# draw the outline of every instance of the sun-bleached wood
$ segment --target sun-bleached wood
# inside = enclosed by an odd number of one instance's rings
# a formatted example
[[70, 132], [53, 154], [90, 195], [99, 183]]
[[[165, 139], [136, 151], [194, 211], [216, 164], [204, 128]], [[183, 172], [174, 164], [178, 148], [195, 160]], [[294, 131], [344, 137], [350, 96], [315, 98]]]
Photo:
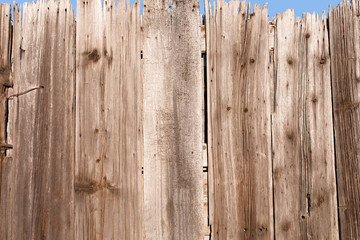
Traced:
[[349, 1], [346, 0], [341, 4], [329, 11], [330, 40], [332, 85], [333, 101], [335, 136], [336, 152], [337, 179], [339, 222], [340, 234], [341, 239], [347, 239], [351, 240], [360, 239], [360, 152], [360, 46], [360, 27], [359, 23], [360, 19], [360, 1], [357, 0], [351, 1], [351, 7]]
[[0, 87], [0, 147], [0, 154], [3, 155], [5, 150], [1, 147], [6, 143], [6, 112], [6, 108], [7, 88], [12, 86], [11, 61], [10, 57], [11, 55], [11, 4], [0, 4]]
[[212, 239], [218, 240], [225, 239], [273, 239], [272, 173], [271, 158], [271, 123], [270, 119], [272, 102], [270, 94], [271, 78], [269, 34], [270, 29], [267, 6], [262, 9], [259, 5], [255, 5], [253, 14], [249, 12], [250, 6], [246, 2], [231, 1], [227, 3], [222, 0], [211, 8], [206, 3], [207, 73], [208, 99], [208, 130], [210, 221], [212, 229]]
[[[0, 60], [0, 84], [3, 86], [8, 86], [8, 87], [12, 85], [11, 76], [11, 66], [10, 62], [11, 44], [11, 4], [0, 4]], [[0, 129], [3, 135], [4, 129]], [[3, 139], [0, 140], [2, 142]], [[3, 136], [0, 137], [3, 138]]]
[[[78, 0], [77, 24], [69, 0], [48, 0], [24, 5], [22, 12], [14, 3], [13, 26], [11, 26], [11, 5], [0, 3], [0, 203], [0, 239], [135, 239], [235, 240], [245, 239], [360, 239], [359, 188], [360, 123], [360, 0], [345, 1], [329, 13], [329, 19], [324, 15], [306, 14], [297, 20], [290, 9], [269, 23], [267, 7], [254, 6], [254, 10], [245, 2], [219, 0], [211, 6], [206, 0], [204, 26], [197, 0], [173, 1], [144, 0], [144, 19], [140, 14], [140, 0], [130, 7], [129, 1]], [[209, 175], [202, 171], [204, 166], [208, 166]]]
[[203, 191], [202, 168], [202, 114], [201, 107], [202, 103], [201, 62], [201, 27], [198, 0], [178, 1], [162, 1], [144, 0], [143, 32], [144, 38], [143, 50], [144, 58], [143, 73], [144, 109], [144, 239], [162, 240], [175, 239], [200, 239], [204, 238], [203, 223]]
[[[0, 94], [0, 147], [6, 143], [6, 120], [5, 116], [6, 112], [6, 106], [7, 88], [12, 86], [11, 63], [10, 57], [11, 51], [11, 4], [0, 4], [0, 87], [1, 85]], [[0, 149], [1, 152], [4, 153], [4, 149]]]
[[275, 111], [272, 117], [273, 157], [274, 194], [275, 220], [275, 231], [277, 239], [338, 239], [338, 228], [336, 190], [335, 165], [333, 133], [331, 91], [330, 66], [327, 21], [325, 12], [320, 19], [317, 14], [304, 14], [302, 20], [296, 19], [293, 11], [288, 10], [282, 14], [278, 14], [276, 20], [275, 47], [275, 64], [276, 68], [275, 89]]
[[15, 3], [13, 11], [13, 40], [12, 47], [14, 89], [9, 94], [9, 143], [13, 144], [13, 150], [9, 152], [4, 167], [6, 174], [2, 176], [2, 184], [7, 188], [2, 190], [1, 239], [73, 239], [74, 230], [73, 205], [74, 201], [73, 186], [74, 158], [74, 106], [75, 60], [75, 19], [70, 1], [60, 1], [51, 0], [24, 4], [22, 12]]
[[[11, 58], [10, 60], [11, 52], [11, 4], [0, 4], [0, 88], [0, 141], [0, 147], [6, 145], [6, 116], [6, 110], [7, 87], [12, 85], [11, 74]], [[8, 225], [4, 220], [5, 220], [3, 213], [7, 211], [4, 208], [10, 200], [7, 196], [7, 185], [9, 185], [7, 181], [8, 160], [5, 155], [5, 149], [0, 149], [1, 168], [0, 169], [0, 204], [1, 202], [0, 211], [0, 239], [6, 239], [7, 235], [5, 232]]]
[[141, 175], [142, 153], [142, 130], [140, 58], [140, 27], [141, 21], [139, 0], [129, 7], [129, 2], [119, 1], [117, 5], [115, 1], [87, 0], [78, 0], [77, 4], [76, 73], [76, 150], [75, 173], [75, 239], [118, 239], [131, 240], [142, 239], [142, 180]]

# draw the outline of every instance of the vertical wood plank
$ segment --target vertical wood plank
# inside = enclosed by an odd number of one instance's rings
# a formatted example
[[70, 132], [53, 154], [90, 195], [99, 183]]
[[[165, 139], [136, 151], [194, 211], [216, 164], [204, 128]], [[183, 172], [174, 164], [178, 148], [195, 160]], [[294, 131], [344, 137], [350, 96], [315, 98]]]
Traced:
[[359, 1], [351, 1], [351, 7], [347, 0], [329, 12], [330, 38], [332, 84], [334, 119], [335, 138], [336, 150], [337, 184], [339, 207], [339, 223], [341, 239], [360, 239], [360, 167], [359, 163], [360, 159], [360, 84], [359, 64], [360, 60], [359, 36], [360, 34], [359, 19], [360, 10]]
[[314, 14], [304, 14], [301, 23], [300, 19], [295, 20], [294, 11], [287, 10], [284, 14], [278, 14], [276, 21], [276, 43], [275, 52], [276, 60], [275, 111], [272, 117], [273, 147], [275, 222], [276, 239], [338, 239], [336, 187], [334, 154], [331, 91], [329, 49], [327, 23], [325, 12], [321, 18]]
[[9, 121], [10, 126], [9, 138], [14, 147], [8, 154], [6, 170], [6, 191], [1, 194], [7, 199], [2, 204], [2, 215], [1, 238], [6, 239], [73, 239], [74, 235], [73, 220], [73, 206], [74, 136], [74, 106], [75, 20], [70, 1], [44, 1], [33, 3], [24, 3], [23, 12], [18, 10], [17, 5], [14, 6], [13, 58], [14, 64], [14, 85], [13, 96], [9, 96]]
[[144, 223], [145, 239], [163, 240], [172, 239], [203, 239], [203, 207], [202, 156], [201, 69], [201, 49], [199, 5], [197, 0], [183, 1], [163, 1], [144, 0], [144, 7], [144, 120]]
[[142, 239], [142, 189], [141, 170], [142, 156], [141, 103], [140, 52], [140, 6], [138, 1], [132, 6], [125, 7], [125, 1], [120, 1], [116, 7], [116, 1], [86, 0], [77, 0], [77, 32], [76, 47], [77, 81], [76, 148], [75, 175], [75, 239]]
[[11, 58], [10, 60], [11, 52], [11, 8], [10, 4], [0, 4], [0, 156], [1, 160], [0, 177], [0, 222], [0, 234], [0, 239], [8, 239], [7, 228], [9, 226], [6, 222], [7, 218], [5, 206], [11, 201], [8, 197], [7, 190], [8, 192], [7, 186], [9, 185], [7, 175], [9, 166], [9, 162], [5, 155], [6, 147], [6, 116], [5, 118], [6, 111], [6, 107], [7, 87], [12, 86], [11, 71]]
[[11, 8], [10, 4], [0, 4], [0, 151], [4, 153], [6, 141], [6, 120], [5, 116], [6, 106], [7, 88], [12, 86], [12, 81], [10, 57], [11, 49]]
[[269, 22], [267, 4], [262, 10], [259, 5], [255, 5], [253, 14], [249, 12], [250, 6], [244, 2], [231, 1], [227, 3], [220, 1], [212, 8], [206, 8], [206, 27], [208, 70], [208, 116], [209, 153], [210, 215], [213, 239], [273, 239], [272, 175], [271, 156], [271, 99], [270, 94], [271, 78], [269, 48]]
[[[0, 84], [7, 87], [12, 86], [11, 71], [11, 65], [10, 61], [11, 47], [11, 5], [9, 4], [0, 4], [0, 27], [1, 25], [0, 32]], [[3, 135], [5, 131], [1, 125], [1, 143], [5, 139]]]

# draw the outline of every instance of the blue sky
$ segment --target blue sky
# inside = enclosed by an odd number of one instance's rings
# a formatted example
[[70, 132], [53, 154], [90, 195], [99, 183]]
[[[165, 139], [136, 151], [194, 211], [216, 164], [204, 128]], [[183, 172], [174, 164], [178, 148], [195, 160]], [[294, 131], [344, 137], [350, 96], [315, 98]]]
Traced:
[[[269, 3], [269, 13], [270, 17], [275, 17], [277, 13], [281, 13], [288, 9], [294, 9], [297, 16], [301, 16], [303, 12], [309, 12], [311, 13], [316, 12], [320, 15], [325, 9], [327, 13], [330, 5], [335, 6], [342, 0], [300, 0], [302, 1], [296, 0], [291, 1], [279, 0], [250, 0], [252, 6], [256, 4], [262, 5], [267, 2]], [[201, 13], [204, 13], [204, 0], [200, 0], [200, 9]], [[12, 3], [14, 0], [0, 0], [1, 3]], [[69, 0], [72, 2], [74, 9], [76, 6], [76, 0]], [[18, 3], [21, 4], [27, 0], [19, 0]], [[135, 0], [130, 0], [131, 3], [135, 2]]]

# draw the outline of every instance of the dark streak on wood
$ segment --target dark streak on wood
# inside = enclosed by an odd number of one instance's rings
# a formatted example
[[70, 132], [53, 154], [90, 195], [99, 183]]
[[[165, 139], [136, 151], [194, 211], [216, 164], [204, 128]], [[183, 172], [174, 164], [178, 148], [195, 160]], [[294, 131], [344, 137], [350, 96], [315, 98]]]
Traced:
[[81, 192], [85, 193], [92, 194], [98, 191], [101, 191], [105, 189], [112, 191], [120, 191], [120, 188], [110, 184], [111, 183], [101, 183], [101, 184], [94, 182], [90, 182], [92, 183], [82, 183], [84, 184], [79, 183], [75, 184], [74, 187], [75, 192]]
[[247, 4], [243, 2], [230, 1], [229, 3], [218, 1], [216, 6], [209, 8], [209, 1], [206, 1], [206, 23], [208, 83], [208, 102], [209, 176], [210, 222], [212, 229], [212, 239], [273, 239], [272, 192], [271, 143], [270, 115], [272, 102], [270, 96], [271, 71], [269, 37], [269, 24], [267, 5], [262, 9], [259, 5], [254, 5], [254, 13], [250, 15]]
[[[9, 107], [9, 126], [8, 137], [13, 145], [13, 149], [7, 151], [12, 160], [6, 163], [7, 173], [6, 179], [7, 183], [5, 194], [10, 201], [2, 202], [2, 208], [6, 211], [0, 216], [7, 223], [2, 226], [1, 239], [72, 239], [74, 232], [73, 186], [74, 160], [74, 106], [75, 54], [74, 50], [75, 30], [75, 21], [73, 11], [66, 13], [62, 11], [57, 15], [57, 9], [71, 8], [69, 1], [49, 1], [24, 5], [23, 12], [19, 11], [16, 4], [14, 9], [13, 24], [13, 49], [12, 53], [14, 61], [13, 71], [14, 89], [9, 89], [9, 98], [13, 101], [8, 101]], [[39, 88], [36, 86], [44, 86], [43, 91], [31, 91]], [[26, 55], [19, 49], [20, 45], [26, 50]], [[9, 144], [4, 148], [11, 148]]]

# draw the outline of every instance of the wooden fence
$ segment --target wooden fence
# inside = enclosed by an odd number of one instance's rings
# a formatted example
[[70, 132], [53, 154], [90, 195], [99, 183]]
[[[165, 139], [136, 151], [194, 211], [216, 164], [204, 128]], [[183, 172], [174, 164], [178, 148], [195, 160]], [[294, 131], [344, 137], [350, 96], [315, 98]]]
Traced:
[[0, 3], [0, 153], [1, 157], [0, 180], [0, 239], [131, 239], [178, 240], [303, 239], [360, 239], [360, 0], [347, 1], [330, 10], [328, 15], [304, 14], [302, 18], [295, 18], [294, 12], [289, 10], [270, 21], [267, 6], [254, 5], [253, 12], [246, 2], [220, 0], [215, 4], [205, 1], [205, 16], [200, 16], [198, 0], [168, 1], [144, 0], [142, 16], [139, 1], [130, 7], [129, 2], [109, 0], [77, 0], [77, 21], [68, 0], [25, 3], [20, 10], [15, 3], [11, 22], [11, 5]]

